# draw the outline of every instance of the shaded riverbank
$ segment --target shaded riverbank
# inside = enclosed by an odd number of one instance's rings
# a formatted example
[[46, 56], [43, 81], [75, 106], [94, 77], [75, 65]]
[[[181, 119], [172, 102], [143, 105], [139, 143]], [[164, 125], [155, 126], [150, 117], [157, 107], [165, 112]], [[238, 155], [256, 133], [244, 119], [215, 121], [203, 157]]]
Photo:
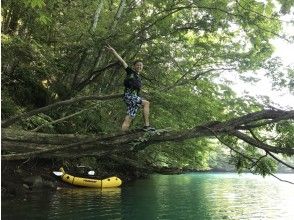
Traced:
[[[2, 161], [1, 168], [1, 194], [2, 198], [16, 197], [25, 199], [31, 193], [43, 191], [54, 191], [59, 188], [71, 188], [76, 187], [65, 183], [53, 174], [52, 171], [57, 171], [60, 167], [64, 167], [67, 172], [77, 176], [85, 176], [84, 169], [77, 168], [77, 165], [81, 165], [82, 161], [78, 160], [68, 161], [63, 161], [39, 159], [31, 159], [33, 160], [19, 161]], [[134, 168], [130, 166], [118, 164], [107, 159], [101, 160], [93, 166], [86, 166], [87, 168], [95, 170], [95, 178], [102, 179], [111, 176], [118, 176], [124, 183], [129, 182], [139, 178], [146, 178], [149, 174], [148, 170]]]

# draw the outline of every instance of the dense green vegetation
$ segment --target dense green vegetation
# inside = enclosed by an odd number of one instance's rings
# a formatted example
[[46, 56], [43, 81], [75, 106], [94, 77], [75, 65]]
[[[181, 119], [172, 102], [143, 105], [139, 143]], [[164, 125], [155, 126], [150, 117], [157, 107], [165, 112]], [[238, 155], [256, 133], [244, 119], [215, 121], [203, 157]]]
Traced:
[[[245, 81], [253, 80], [245, 76], [247, 71], [252, 71], [258, 74], [257, 70], [264, 68], [273, 79], [275, 87], [287, 87], [293, 92], [293, 69], [281, 70], [281, 64], [278, 58], [270, 59], [274, 50], [269, 40], [279, 37], [291, 40], [291, 36], [283, 36], [280, 16], [289, 12], [294, 2], [279, 0], [280, 11], [274, 1], [243, 0], [239, 1], [223, 0], [212, 1], [206, 0], [89, 0], [85, 1], [81, 0], [10, 0], [2, 2], [2, 107], [1, 118], [5, 120], [15, 115], [61, 101], [81, 96], [119, 94], [123, 92], [124, 70], [109, 52], [104, 49], [105, 43], [110, 43], [124, 58], [130, 65], [134, 59], [144, 60], [144, 71], [142, 76], [144, 85], [143, 95], [151, 101], [151, 120], [154, 127], [175, 130], [184, 130], [213, 121], [224, 121], [268, 108], [271, 104], [267, 100], [263, 102], [252, 97], [242, 99], [237, 97], [230, 87], [228, 83], [217, 80], [220, 74], [231, 74], [231, 71], [237, 71]], [[203, 137], [178, 143], [170, 142], [151, 145], [134, 155], [130, 153], [128, 157], [157, 166], [184, 167], [196, 169], [207, 169], [212, 166], [211, 158], [215, 158], [215, 152], [221, 153], [219, 148], [232, 149], [222, 151], [236, 167], [240, 171], [249, 169], [263, 175], [276, 171], [277, 163], [269, 154], [234, 137], [221, 135], [216, 138]], [[120, 98], [106, 101], [86, 101], [67, 106], [58, 107], [13, 124], [12, 128], [56, 134], [93, 134], [117, 132], [120, 128], [125, 112], [125, 106]], [[265, 123], [261, 126], [253, 126], [246, 134], [267, 144], [282, 148], [293, 148], [294, 124], [292, 119], [275, 123]], [[141, 115], [139, 115], [132, 126], [141, 127]], [[67, 117], [57, 123], [51, 122]]]

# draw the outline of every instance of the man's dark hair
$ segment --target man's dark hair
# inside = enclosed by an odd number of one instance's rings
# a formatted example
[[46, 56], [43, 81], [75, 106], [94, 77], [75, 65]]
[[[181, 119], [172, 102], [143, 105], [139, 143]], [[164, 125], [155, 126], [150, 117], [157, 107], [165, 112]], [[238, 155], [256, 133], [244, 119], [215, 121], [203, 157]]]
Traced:
[[134, 65], [139, 62], [143, 63], [143, 61], [138, 59], [134, 61], [133, 64]]

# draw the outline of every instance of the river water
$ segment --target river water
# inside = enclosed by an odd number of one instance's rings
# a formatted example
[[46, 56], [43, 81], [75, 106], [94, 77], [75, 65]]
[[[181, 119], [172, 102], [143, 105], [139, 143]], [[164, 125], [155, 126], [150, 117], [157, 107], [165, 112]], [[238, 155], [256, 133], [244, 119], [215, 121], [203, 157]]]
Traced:
[[[7, 200], [1, 202], [2, 220], [11, 219], [81, 219], [142, 220], [164, 219], [203, 220], [210, 219], [214, 220], [223, 219], [234, 219], [238, 220], [243, 219], [257, 219], [294, 220], [294, 185], [280, 181], [271, 177], [264, 178], [250, 174], [235, 174], [189, 173], [191, 174], [171, 175], [153, 175], [149, 178], [144, 180], [139, 180], [125, 185], [120, 188], [106, 189], [101, 190], [97, 189], [80, 188], [72, 189], [62, 189], [55, 192], [39, 194], [33, 194], [25, 201]], [[282, 174], [278, 177], [289, 180], [294, 181], [294, 174]]]

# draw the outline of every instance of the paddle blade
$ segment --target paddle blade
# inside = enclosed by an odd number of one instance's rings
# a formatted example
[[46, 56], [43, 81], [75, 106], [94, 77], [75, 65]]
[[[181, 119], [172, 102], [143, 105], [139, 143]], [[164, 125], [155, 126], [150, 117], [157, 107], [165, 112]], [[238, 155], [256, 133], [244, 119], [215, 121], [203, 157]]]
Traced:
[[62, 176], [63, 174], [63, 172], [57, 171], [53, 171], [53, 174], [57, 176]]
[[95, 175], [95, 171], [91, 170], [92, 171], [88, 171], [88, 175]]

